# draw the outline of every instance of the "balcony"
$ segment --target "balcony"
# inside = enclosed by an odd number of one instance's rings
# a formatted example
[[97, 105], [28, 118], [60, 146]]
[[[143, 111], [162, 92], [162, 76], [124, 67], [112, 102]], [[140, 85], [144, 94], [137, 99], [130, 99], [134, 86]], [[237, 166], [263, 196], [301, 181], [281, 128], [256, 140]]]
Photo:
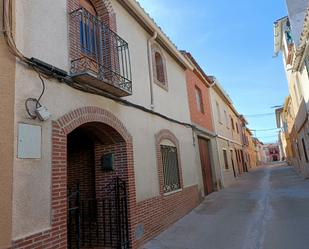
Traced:
[[70, 39], [71, 77], [76, 81], [82, 84], [89, 86], [94, 89], [102, 90], [118, 97], [124, 97], [132, 94], [132, 82], [130, 58], [128, 43], [110, 29], [100, 20], [95, 16], [91, 15], [88, 11], [83, 8], [80, 8], [70, 13], [70, 18], [69, 33]]

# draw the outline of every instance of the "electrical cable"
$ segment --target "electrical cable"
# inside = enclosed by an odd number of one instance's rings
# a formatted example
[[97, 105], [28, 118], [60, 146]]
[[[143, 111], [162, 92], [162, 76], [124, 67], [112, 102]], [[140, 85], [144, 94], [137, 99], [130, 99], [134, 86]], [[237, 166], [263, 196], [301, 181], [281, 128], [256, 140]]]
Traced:
[[28, 103], [31, 102], [31, 101], [36, 103], [36, 107], [38, 103], [38, 100], [34, 98], [27, 98], [25, 102], [25, 108], [28, 114], [32, 119], [36, 119], [37, 117], [37, 116], [34, 112], [34, 114], [30, 112], [30, 108], [28, 107]]
[[42, 85], [42, 91], [40, 95], [37, 100], [36, 108], [41, 107], [40, 101], [43, 95], [44, 95], [45, 89], [45, 83], [42, 77], [40, 72], [38, 71], [33, 67], [34, 70], [38, 73], [38, 77], [40, 78]]
[[250, 131], [269, 131], [278, 130], [282, 128], [271, 128], [269, 129], [259, 129], [261, 130], [250, 129]]
[[244, 115], [245, 117], [250, 118], [255, 118], [267, 116], [275, 115], [275, 113], [264, 113], [260, 114], [256, 114], [248, 115]]
[[31, 97], [26, 99], [25, 102], [25, 107], [28, 114], [32, 119], [36, 119], [37, 118], [37, 114], [33, 113], [30, 112], [29, 103], [30, 102], [35, 102], [35, 109], [37, 109], [42, 106], [40, 102], [41, 99], [45, 92], [45, 83], [40, 72], [33, 66], [32, 65], [33, 70], [37, 72], [38, 76], [39, 77], [42, 84], [42, 91], [38, 98], [31, 98]]
[[[29, 59], [24, 56], [17, 48], [12, 32], [11, 23], [10, 25], [11, 19], [11, 15], [10, 17], [11, 9], [11, 4], [12, 4], [10, 0], [4, 0], [4, 31], [5, 39], [11, 53], [17, 57], [23, 62], [27, 63], [28, 64]], [[39, 73], [33, 65], [33, 70], [37, 72], [42, 84], [42, 91], [38, 99], [34, 98], [27, 98], [25, 102], [25, 107], [28, 114], [32, 119], [36, 119], [37, 115], [30, 112], [29, 105], [28, 107], [29, 102], [35, 102], [35, 105], [36, 109], [40, 107], [41, 107], [40, 101], [45, 91], [45, 83], [40, 73], [40, 71]]]

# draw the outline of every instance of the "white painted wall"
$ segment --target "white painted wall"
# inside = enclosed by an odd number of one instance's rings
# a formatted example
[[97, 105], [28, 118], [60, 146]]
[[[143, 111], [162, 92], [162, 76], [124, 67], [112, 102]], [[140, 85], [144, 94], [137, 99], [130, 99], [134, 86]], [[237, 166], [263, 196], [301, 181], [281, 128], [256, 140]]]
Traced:
[[291, 24], [291, 29], [293, 38], [297, 46], [298, 46], [300, 42], [300, 38], [306, 13], [306, 11], [308, 7], [308, 0], [286, 0], [286, 4], [288, 12], [289, 19]]
[[[122, 121], [133, 137], [135, 178], [138, 201], [157, 196], [159, 192], [155, 143], [155, 134], [162, 129], [170, 129], [180, 141], [180, 152], [184, 187], [200, 184], [198, 167], [196, 165], [196, 153], [193, 143], [192, 130], [129, 107], [125, 107], [103, 97], [88, 94], [77, 90], [51, 79], [46, 79], [46, 91], [40, 103], [46, 106], [52, 114], [51, 119], [45, 122], [32, 121], [26, 114], [24, 103], [26, 98], [39, 96], [42, 88], [40, 80], [35, 72], [17, 63], [16, 75], [15, 124], [15, 147], [13, 209], [13, 239], [20, 238], [49, 228], [51, 213], [50, 203], [51, 199], [51, 121], [56, 120], [69, 111], [85, 106], [96, 106], [110, 111]], [[26, 56], [38, 58], [65, 70], [69, 70], [66, 0], [18, 0], [16, 4], [16, 44]], [[117, 2], [113, 0], [113, 6], [117, 15], [118, 33], [129, 43], [131, 59], [133, 82], [133, 95], [126, 98], [135, 103], [150, 108], [148, 63], [146, 49], [149, 36], [140, 26]], [[169, 91], [167, 92], [154, 84], [155, 111], [184, 122], [190, 121], [186, 89], [185, 74], [183, 70], [166, 52]], [[42, 126], [42, 158], [34, 160], [29, 159], [25, 160], [17, 159], [17, 126], [19, 122], [34, 124]]]

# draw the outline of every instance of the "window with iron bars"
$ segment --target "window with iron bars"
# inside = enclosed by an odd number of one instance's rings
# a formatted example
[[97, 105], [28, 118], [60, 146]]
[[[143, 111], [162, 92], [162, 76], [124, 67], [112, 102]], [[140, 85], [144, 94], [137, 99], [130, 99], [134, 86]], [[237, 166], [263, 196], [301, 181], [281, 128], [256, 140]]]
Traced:
[[164, 187], [163, 185], [164, 193], [167, 193], [180, 189], [180, 184], [179, 169], [178, 162], [177, 151], [176, 147], [171, 146], [161, 145], [161, 153], [163, 169]]

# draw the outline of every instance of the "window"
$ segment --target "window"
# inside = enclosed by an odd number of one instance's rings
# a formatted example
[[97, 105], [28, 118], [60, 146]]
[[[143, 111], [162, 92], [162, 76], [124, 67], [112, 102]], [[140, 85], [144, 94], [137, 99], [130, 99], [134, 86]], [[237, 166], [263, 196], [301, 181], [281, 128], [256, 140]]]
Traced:
[[301, 156], [298, 142], [296, 142], [298, 153], [300, 161], [301, 160]]
[[152, 54], [153, 74], [154, 82], [166, 90], [167, 90], [167, 79], [166, 64], [165, 59], [160, 47], [158, 45], [154, 44], [152, 47]]
[[309, 57], [307, 54], [304, 61], [304, 62], [307, 72], [308, 78], [309, 76]]
[[229, 167], [227, 155], [227, 151], [224, 149], [223, 148], [223, 153], [224, 161], [225, 169], [229, 169]]
[[297, 87], [298, 98], [301, 99], [303, 95], [302, 92], [300, 82], [298, 75], [296, 75], [296, 87], [297, 85], [296, 89]]
[[297, 89], [296, 91], [296, 86], [294, 83], [294, 87], [293, 87], [295, 95], [297, 102], [298, 105], [299, 103], [299, 97]]
[[307, 154], [305, 142], [303, 138], [302, 139], [302, 143], [305, 157], [307, 164], [309, 162], [308, 159], [308, 155]]
[[221, 114], [219, 104], [220, 103], [216, 102], [216, 106], [218, 119], [219, 123], [222, 123]]
[[171, 192], [180, 189], [180, 184], [179, 169], [178, 162], [177, 151], [176, 147], [164, 145], [160, 145], [162, 161], [163, 169], [164, 187], [163, 185], [164, 193], [166, 193]]
[[235, 130], [234, 121], [232, 117], [231, 118], [231, 125], [233, 130]]
[[239, 130], [238, 123], [236, 123], [236, 130], [239, 135]]
[[204, 109], [203, 102], [202, 93], [200, 89], [196, 86], [195, 89], [195, 93], [196, 101], [197, 109], [200, 113], [204, 113]]
[[227, 113], [225, 109], [224, 111], [225, 123], [227, 128], [229, 128], [228, 121]]
[[95, 20], [97, 15], [95, 8], [89, 0], [80, 0], [80, 6], [84, 8], [85, 12], [89, 12], [83, 16], [80, 21], [80, 42], [82, 52], [88, 56], [89, 56], [93, 58], [97, 58], [98, 56], [98, 44], [99, 46], [97, 31], [98, 33], [96, 22]]
[[233, 154], [233, 150], [230, 150], [230, 153], [232, 165], [233, 169], [235, 167], [234, 163]]
[[165, 82], [164, 69], [163, 60], [161, 54], [158, 52], [156, 52], [155, 55], [156, 74], [157, 78], [158, 81], [164, 84]]

